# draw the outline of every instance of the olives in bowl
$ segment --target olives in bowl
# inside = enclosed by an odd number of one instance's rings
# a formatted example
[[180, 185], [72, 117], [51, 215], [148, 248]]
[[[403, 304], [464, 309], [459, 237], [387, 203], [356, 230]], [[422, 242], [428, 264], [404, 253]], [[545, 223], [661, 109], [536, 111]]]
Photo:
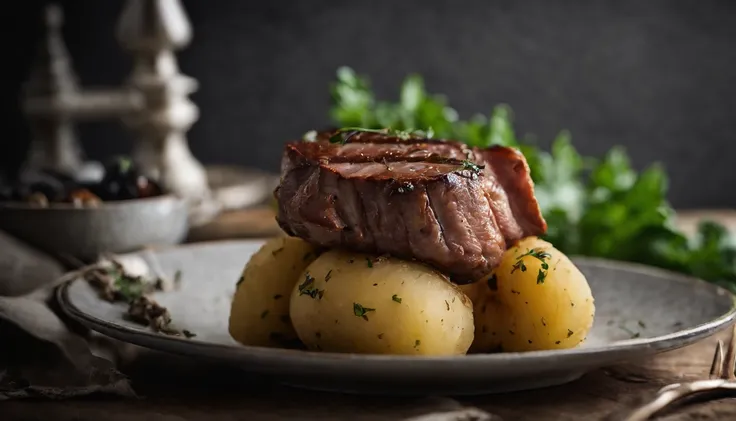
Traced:
[[23, 179], [13, 185], [0, 187], [0, 201], [23, 202], [40, 207], [46, 207], [51, 203], [70, 203], [77, 207], [95, 207], [104, 202], [128, 200], [161, 196], [163, 192], [158, 183], [140, 173], [129, 158], [116, 158], [105, 165], [103, 178], [96, 182], [84, 182], [76, 180], [66, 175], [50, 170], [44, 170], [34, 171], [24, 174]]
[[20, 182], [0, 188], [0, 229], [28, 243], [48, 252], [71, 255], [83, 260], [94, 260], [103, 252], [120, 253], [136, 250], [148, 246], [177, 244], [185, 238], [189, 228], [189, 208], [185, 200], [170, 194], [165, 194], [157, 183], [141, 174], [130, 160], [122, 157], [107, 163], [103, 176], [96, 182], [80, 181], [52, 171], [36, 171], [26, 174]]

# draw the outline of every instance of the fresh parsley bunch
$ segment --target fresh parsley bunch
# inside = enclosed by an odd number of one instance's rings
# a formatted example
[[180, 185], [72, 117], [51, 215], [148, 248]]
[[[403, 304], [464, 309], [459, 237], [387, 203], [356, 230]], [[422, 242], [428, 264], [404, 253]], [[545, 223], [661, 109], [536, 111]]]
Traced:
[[666, 199], [667, 177], [661, 165], [654, 164], [640, 173], [634, 170], [625, 151], [618, 147], [612, 149], [601, 159], [582, 157], [572, 145], [570, 134], [564, 130], [554, 140], [550, 151], [520, 142], [514, 133], [511, 109], [504, 105], [496, 106], [488, 116], [480, 114], [462, 121], [444, 96], [427, 93], [421, 75], [410, 75], [403, 82], [398, 102], [381, 101], [376, 98], [366, 77], [358, 75], [350, 68], [343, 67], [337, 70], [337, 81], [330, 86], [333, 103], [330, 113], [332, 120], [341, 127], [433, 132], [435, 137], [462, 141], [472, 146], [502, 145], [518, 148], [528, 160], [535, 185], [536, 195], [549, 226], [546, 239], [566, 254], [591, 256], [642, 263], [682, 272], [724, 285], [736, 293], [736, 247], [724, 226], [711, 222], [700, 223], [697, 234], [691, 240], [675, 229], [673, 222], [674, 212]]

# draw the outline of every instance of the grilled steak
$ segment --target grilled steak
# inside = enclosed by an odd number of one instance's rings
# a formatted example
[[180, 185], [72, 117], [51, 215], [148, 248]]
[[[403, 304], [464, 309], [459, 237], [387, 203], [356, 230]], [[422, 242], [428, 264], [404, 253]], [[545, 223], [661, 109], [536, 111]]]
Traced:
[[437, 268], [458, 283], [472, 282], [485, 276], [500, 263], [503, 252], [521, 238], [545, 233], [546, 225], [534, 196], [533, 185], [525, 158], [515, 150], [507, 147], [471, 148], [458, 142], [396, 137], [373, 133], [353, 133], [341, 142], [333, 143], [328, 140], [335, 133], [321, 133], [314, 142], [294, 142], [286, 145], [282, 161], [281, 181], [275, 192], [279, 204], [278, 223], [288, 234], [325, 247], [340, 247], [362, 252], [391, 254], [398, 257], [422, 261]]

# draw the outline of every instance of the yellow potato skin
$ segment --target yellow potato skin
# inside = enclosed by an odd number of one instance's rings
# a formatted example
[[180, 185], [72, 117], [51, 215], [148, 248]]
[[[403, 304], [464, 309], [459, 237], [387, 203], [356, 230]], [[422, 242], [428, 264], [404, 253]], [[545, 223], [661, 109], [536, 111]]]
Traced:
[[231, 306], [229, 321], [229, 333], [237, 341], [245, 345], [276, 347], [288, 346], [298, 341], [289, 316], [289, 301], [292, 290], [304, 269], [318, 257], [317, 249], [302, 239], [291, 237], [277, 237], [269, 240], [253, 255], [246, 265], [238, 282]]
[[374, 354], [420, 355], [465, 355], [473, 340], [473, 317], [471, 300], [442, 275], [424, 265], [393, 258], [332, 250], [323, 254], [308, 267], [293, 290], [290, 305], [291, 320], [298, 336], [309, 349], [336, 352]]
[[505, 351], [512, 352], [573, 348], [582, 342], [592, 327], [595, 313], [594, 299], [586, 279], [570, 259], [549, 243], [534, 237], [530, 237], [521, 241], [505, 253], [500, 266], [485, 280], [465, 287], [474, 298], [475, 339], [470, 351], [481, 352]]

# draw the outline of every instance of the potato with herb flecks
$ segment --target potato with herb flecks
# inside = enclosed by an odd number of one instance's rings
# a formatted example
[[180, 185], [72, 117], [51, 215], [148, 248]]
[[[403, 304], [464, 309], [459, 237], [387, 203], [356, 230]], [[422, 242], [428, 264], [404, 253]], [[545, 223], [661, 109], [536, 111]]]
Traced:
[[471, 348], [471, 352], [514, 351], [526, 351], [573, 348], [582, 342], [592, 327], [595, 311], [594, 300], [589, 286], [584, 276], [568, 257], [548, 243], [535, 237], [530, 237], [523, 240], [504, 254], [501, 265], [486, 280], [468, 287], [469, 293], [474, 296], [475, 340]]
[[390, 257], [383, 257], [333, 250], [323, 254], [308, 267], [293, 290], [290, 305], [290, 313], [293, 325], [301, 341], [310, 349], [336, 352], [417, 355], [452, 355], [465, 354], [473, 340], [473, 318], [472, 305], [468, 297], [442, 275], [427, 266]]
[[284, 347], [299, 341], [289, 319], [289, 301], [293, 287], [306, 267], [315, 260], [318, 254], [316, 248], [301, 239], [290, 237], [281, 237], [269, 240], [251, 257], [238, 281], [235, 295], [232, 302], [229, 323], [229, 334], [237, 341], [246, 345]]

